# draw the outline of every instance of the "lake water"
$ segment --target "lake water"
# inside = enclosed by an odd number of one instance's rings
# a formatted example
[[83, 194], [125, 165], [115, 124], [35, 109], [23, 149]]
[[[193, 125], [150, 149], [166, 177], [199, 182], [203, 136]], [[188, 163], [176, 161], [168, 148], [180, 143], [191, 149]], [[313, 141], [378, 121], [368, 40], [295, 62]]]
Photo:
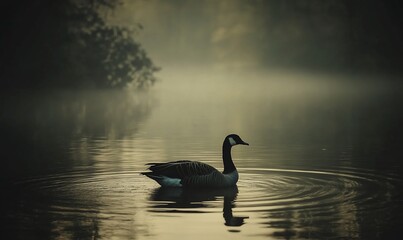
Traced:
[[[3, 94], [1, 98], [1, 184], [2, 190], [1, 239], [342, 239], [401, 239], [400, 227], [403, 223], [403, 177], [402, 118], [403, 104], [400, 86], [393, 81], [355, 77], [272, 73], [249, 76], [205, 73], [195, 74], [190, 71], [179, 74], [168, 71], [157, 85], [147, 93], [134, 93], [127, 91], [53, 91], [43, 92], [21, 91]], [[161, 189], [155, 182], [139, 174], [148, 162], [162, 162], [184, 159], [203, 161], [222, 170], [221, 147], [224, 137], [230, 133], [237, 133], [251, 145], [233, 147], [233, 159], [240, 173], [240, 179], [236, 188], [216, 190]]]

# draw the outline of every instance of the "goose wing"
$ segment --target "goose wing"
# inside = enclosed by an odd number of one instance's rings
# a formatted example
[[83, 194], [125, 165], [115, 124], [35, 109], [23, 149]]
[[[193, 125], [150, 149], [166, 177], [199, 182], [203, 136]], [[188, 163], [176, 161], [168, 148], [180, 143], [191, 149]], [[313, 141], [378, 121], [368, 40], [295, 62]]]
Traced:
[[177, 178], [182, 179], [192, 177], [207, 175], [214, 173], [219, 173], [219, 171], [213, 167], [205, 163], [195, 161], [181, 160], [182, 161], [177, 161], [165, 163], [149, 163], [150, 167], [148, 169], [155, 175], [164, 176], [172, 178]]
[[181, 180], [181, 184], [185, 186], [200, 187], [209, 187], [207, 188], [214, 187], [222, 187], [226, 186], [226, 183], [224, 175], [217, 170], [216, 170], [204, 175], [195, 175], [186, 177]]

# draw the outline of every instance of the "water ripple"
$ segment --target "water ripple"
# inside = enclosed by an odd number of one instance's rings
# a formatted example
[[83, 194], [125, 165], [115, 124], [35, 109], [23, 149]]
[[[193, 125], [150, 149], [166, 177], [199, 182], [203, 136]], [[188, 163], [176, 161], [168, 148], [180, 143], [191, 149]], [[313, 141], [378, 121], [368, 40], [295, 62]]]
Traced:
[[[322, 209], [330, 206], [348, 204], [356, 204], [360, 210], [368, 209], [383, 208], [399, 193], [398, 189], [402, 184], [402, 180], [393, 176], [378, 175], [373, 172], [354, 169], [339, 171], [282, 169], [256, 168], [239, 168], [241, 178], [238, 184], [239, 193], [236, 200], [238, 208], [244, 211], [259, 211], [293, 209]], [[96, 171], [88, 172], [88, 169], [80, 169], [75, 171], [45, 176], [24, 181], [18, 184], [31, 191], [51, 192], [57, 196], [86, 198], [90, 194], [100, 195], [104, 198], [123, 198], [149, 192], [156, 185], [140, 175], [138, 171]]]
[[[160, 188], [152, 181], [140, 175], [139, 171], [109, 170], [98, 170], [83, 168], [74, 171], [34, 178], [16, 184], [21, 192], [16, 218], [26, 219], [38, 212], [46, 212], [47, 216], [58, 219], [54, 227], [56, 232], [60, 226], [64, 226], [64, 232], [76, 219], [85, 219], [80, 224], [92, 229], [92, 225], [84, 225], [95, 218], [106, 232], [120, 229], [130, 232], [132, 228], [131, 222], [135, 220], [138, 231], [147, 231], [149, 223], [155, 221], [165, 222], [167, 218], [178, 217], [188, 220], [208, 215], [224, 219], [225, 225], [235, 227], [250, 222], [265, 226], [276, 234], [315, 234], [321, 229], [325, 229], [329, 226], [338, 230], [338, 236], [354, 237], [359, 230], [356, 224], [360, 213], [371, 212], [376, 216], [380, 214], [387, 223], [389, 213], [393, 212], [401, 199], [402, 179], [393, 175], [381, 174], [371, 171], [356, 169], [322, 170], [275, 169], [263, 168], [239, 168], [240, 180], [237, 188], [211, 191], [199, 190], [191, 191], [179, 189], [168, 189]], [[326, 231], [320, 236], [333, 236], [333, 231]], [[291, 226], [294, 232], [286, 231]], [[254, 231], [261, 231], [258, 227]], [[127, 226], [121, 225], [128, 222]], [[345, 226], [350, 226], [346, 231]]]
[[353, 204], [357, 206], [358, 210], [366, 210], [384, 208], [400, 193], [396, 190], [403, 184], [401, 180], [392, 176], [378, 175], [372, 172], [359, 171], [337, 171], [277, 169], [247, 168], [239, 169], [242, 173], [240, 182], [238, 185], [242, 192], [237, 200], [239, 208], [245, 211], [256, 211], [301, 209], [322, 210], [332, 206]]

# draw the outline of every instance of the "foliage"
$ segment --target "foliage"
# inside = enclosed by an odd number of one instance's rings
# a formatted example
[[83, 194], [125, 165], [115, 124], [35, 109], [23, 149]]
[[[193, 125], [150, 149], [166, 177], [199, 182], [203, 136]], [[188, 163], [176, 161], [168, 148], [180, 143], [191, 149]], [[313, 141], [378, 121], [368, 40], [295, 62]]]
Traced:
[[109, 87], [120, 88], [130, 85], [140, 88], [152, 85], [155, 81], [154, 73], [158, 70], [139, 43], [133, 39], [134, 31], [141, 29], [140, 24], [134, 29], [108, 25], [104, 15], [120, 3], [116, 0], [36, 0], [23, 3], [8, 3], [9, 14], [2, 17], [5, 31], [1, 40], [1, 49], [4, 54], [0, 57], [2, 72], [3, 85], [10, 87], [68, 87], [105, 88]]

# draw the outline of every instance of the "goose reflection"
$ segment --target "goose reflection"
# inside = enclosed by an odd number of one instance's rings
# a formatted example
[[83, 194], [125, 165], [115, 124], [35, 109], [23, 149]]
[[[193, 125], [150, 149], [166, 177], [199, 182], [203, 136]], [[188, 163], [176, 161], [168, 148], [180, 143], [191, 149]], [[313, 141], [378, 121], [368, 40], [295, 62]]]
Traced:
[[161, 187], [154, 190], [151, 194], [150, 199], [153, 203], [151, 212], [181, 212], [180, 210], [186, 209], [186, 213], [203, 213], [202, 208], [208, 207], [207, 201], [216, 201], [223, 197], [223, 216], [226, 226], [234, 226], [236, 227], [241, 226], [245, 223], [244, 219], [250, 218], [247, 216], [233, 216], [232, 208], [236, 207], [234, 203], [238, 193], [238, 189], [235, 185], [234, 187], [222, 189], [194, 189], [172, 188], [167, 188]]

